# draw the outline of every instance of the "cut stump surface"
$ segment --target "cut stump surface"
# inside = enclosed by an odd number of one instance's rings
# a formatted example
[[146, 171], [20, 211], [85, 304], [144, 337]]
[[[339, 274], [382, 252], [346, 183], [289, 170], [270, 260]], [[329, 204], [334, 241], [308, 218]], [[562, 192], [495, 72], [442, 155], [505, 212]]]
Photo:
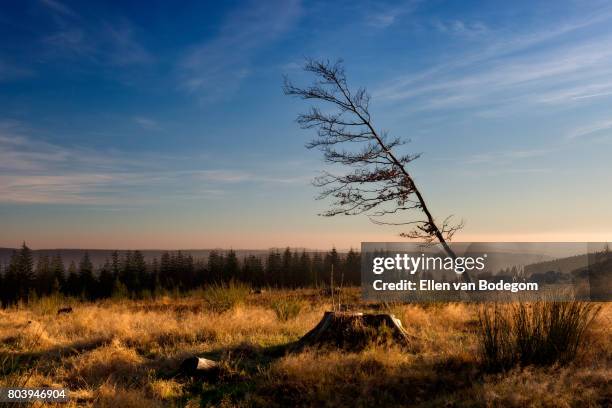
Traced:
[[220, 366], [218, 362], [204, 358], [195, 356], [186, 359], [182, 363], [180, 367], [180, 372], [185, 375], [190, 376], [194, 376], [212, 378], [216, 377], [220, 371]]
[[408, 344], [409, 338], [402, 326], [400, 320], [391, 314], [381, 314], [346, 312], [337, 312], [327, 311], [317, 325], [296, 343], [295, 349], [300, 350], [306, 347], [333, 347], [348, 350], [360, 350], [371, 344], [388, 344], [393, 343], [404, 347]]

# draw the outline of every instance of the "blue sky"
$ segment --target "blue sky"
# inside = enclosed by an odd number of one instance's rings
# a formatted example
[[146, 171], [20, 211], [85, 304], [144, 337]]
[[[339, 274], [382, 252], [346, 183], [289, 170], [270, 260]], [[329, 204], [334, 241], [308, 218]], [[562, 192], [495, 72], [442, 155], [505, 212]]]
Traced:
[[314, 200], [317, 191], [309, 182], [324, 168], [319, 153], [303, 148], [310, 135], [296, 126], [295, 115], [308, 106], [281, 94], [283, 74], [302, 84], [309, 80], [299, 69], [304, 57], [344, 59], [351, 84], [367, 87], [372, 96], [373, 117], [378, 127], [413, 141], [406, 148], [424, 154], [410, 169], [437, 217], [453, 214], [467, 222], [458, 240], [564, 240], [568, 241], [611, 240], [612, 218], [609, 214], [612, 142], [612, 5], [607, 2], [474, 2], [470, 1], [352, 2], [249, 1], [215, 2], [84, 2], [44, 0], [5, 2], [0, 11], [0, 246], [15, 246], [25, 239], [34, 247], [155, 248], [263, 248], [286, 245], [317, 248], [358, 246], [361, 241], [397, 241], [397, 228], [372, 225], [366, 217], [318, 218], [328, 203]]

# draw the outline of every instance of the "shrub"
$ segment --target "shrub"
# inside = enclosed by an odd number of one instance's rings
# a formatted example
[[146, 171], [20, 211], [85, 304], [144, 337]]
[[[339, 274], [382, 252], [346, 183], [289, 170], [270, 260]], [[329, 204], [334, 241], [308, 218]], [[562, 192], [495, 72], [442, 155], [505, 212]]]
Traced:
[[565, 363], [571, 361], [576, 355], [583, 338], [584, 333], [592, 321], [602, 308], [592, 303], [573, 301], [571, 302], [539, 302], [532, 305], [520, 304], [515, 307], [514, 314], [516, 329], [516, 342], [522, 364], [529, 364], [548, 365], [556, 362]]
[[209, 286], [204, 289], [203, 294], [204, 301], [210, 309], [216, 312], [223, 312], [231, 309], [244, 302], [250, 291], [250, 289], [246, 284], [233, 280], [226, 284], [214, 284]]
[[602, 308], [592, 303], [575, 301], [563, 302], [559, 301], [545, 302], [541, 301], [533, 303], [520, 303], [502, 306], [495, 304], [492, 310], [484, 306], [479, 315], [480, 341], [484, 363], [489, 369], [496, 370], [508, 368], [516, 364], [527, 365], [551, 365], [555, 363], [564, 364], [574, 359], [581, 344], [585, 331]]
[[274, 311], [278, 320], [283, 321], [287, 321], [296, 318], [299, 314], [302, 308], [302, 303], [298, 300], [294, 298], [282, 298], [272, 303], [271, 307]]

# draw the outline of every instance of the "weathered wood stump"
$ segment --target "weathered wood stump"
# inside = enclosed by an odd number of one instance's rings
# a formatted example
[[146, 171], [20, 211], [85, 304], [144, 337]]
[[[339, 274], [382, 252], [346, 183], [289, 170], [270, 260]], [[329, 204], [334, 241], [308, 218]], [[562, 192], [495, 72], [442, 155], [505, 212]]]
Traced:
[[188, 376], [192, 376], [203, 377], [210, 379], [216, 378], [220, 373], [220, 366], [218, 362], [204, 358], [195, 356], [188, 358], [182, 362], [179, 369], [180, 373]]
[[324, 348], [331, 347], [347, 350], [360, 350], [372, 344], [397, 344], [403, 346], [408, 345], [409, 338], [402, 326], [400, 320], [390, 314], [379, 314], [348, 312], [337, 312], [327, 311], [321, 321], [312, 330], [307, 333], [296, 343], [294, 350], [300, 350], [306, 347]]
[[73, 312], [73, 308], [71, 307], [62, 307], [64, 308], [59, 308], [57, 312], [57, 315], [66, 314], [72, 313]]

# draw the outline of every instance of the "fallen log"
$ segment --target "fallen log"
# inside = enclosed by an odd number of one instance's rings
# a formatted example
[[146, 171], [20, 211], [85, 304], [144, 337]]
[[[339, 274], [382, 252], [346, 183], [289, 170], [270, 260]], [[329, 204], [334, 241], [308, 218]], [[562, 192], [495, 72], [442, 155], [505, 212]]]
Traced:
[[218, 362], [204, 358], [195, 356], [188, 358], [181, 363], [179, 370], [182, 374], [189, 376], [205, 377], [210, 379], [215, 378], [219, 375], [220, 371], [220, 366]]
[[296, 343], [294, 350], [301, 350], [307, 347], [323, 348], [332, 347], [352, 351], [358, 351], [372, 344], [397, 344], [405, 347], [409, 342], [409, 337], [401, 325], [401, 321], [391, 314], [381, 314], [346, 312], [339, 312], [327, 311], [322, 319], [312, 330], [307, 333]]

